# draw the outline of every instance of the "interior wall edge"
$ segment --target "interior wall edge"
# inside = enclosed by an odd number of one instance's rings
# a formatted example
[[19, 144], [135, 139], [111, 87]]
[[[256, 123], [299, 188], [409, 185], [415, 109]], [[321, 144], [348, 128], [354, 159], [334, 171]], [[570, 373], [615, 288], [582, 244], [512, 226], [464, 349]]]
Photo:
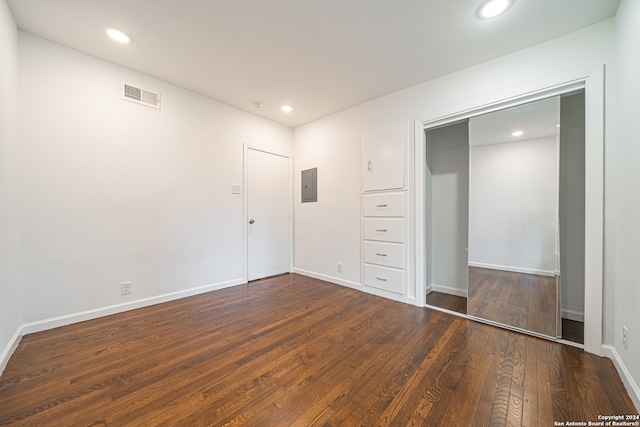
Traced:
[[602, 355], [612, 360], [617, 371], [621, 378], [624, 385], [636, 408], [640, 408], [640, 386], [635, 381], [622, 359], [616, 348], [613, 345], [605, 344], [602, 347]]
[[357, 290], [362, 290], [362, 284], [356, 282], [335, 277], [307, 270], [294, 267], [293, 269], [293, 273], [325, 281], [331, 283]]
[[454, 287], [456, 286], [449, 286], [432, 283], [426, 288], [430, 291], [438, 292], [467, 298], [468, 291], [460, 286]]
[[576, 311], [577, 310], [565, 309], [563, 307], [562, 312], [562, 318], [579, 322], [584, 322], [584, 312]]
[[22, 335], [38, 332], [111, 315], [125, 312], [158, 304], [226, 288], [246, 284], [247, 282], [246, 278], [242, 277], [226, 281], [192, 288], [175, 292], [140, 299], [123, 303], [60, 316], [27, 323], [21, 326], [22, 331]]
[[555, 271], [526, 268], [515, 266], [509, 266], [489, 264], [469, 261], [468, 265], [471, 267], [484, 268], [488, 269], [519, 273], [527, 274], [540, 275], [551, 277], [555, 277], [556, 273]]
[[21, 324], [18, 328], [5, 347], [0, 355], [0, 376], [1, 376], [9, 361], [11, 357], [17, 348], [24, 333], [23, 327]]

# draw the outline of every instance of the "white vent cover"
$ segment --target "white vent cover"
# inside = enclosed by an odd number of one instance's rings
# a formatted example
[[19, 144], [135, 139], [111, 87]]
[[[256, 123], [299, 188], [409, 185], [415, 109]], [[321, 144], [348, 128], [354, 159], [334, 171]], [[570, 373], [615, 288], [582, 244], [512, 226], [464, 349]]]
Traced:
[[121, 99], [130, 101], [151, 107], [155, 108], [160, 109], [160, 93], [151, 91], [138, 87], [123, 82], [121, 86]]

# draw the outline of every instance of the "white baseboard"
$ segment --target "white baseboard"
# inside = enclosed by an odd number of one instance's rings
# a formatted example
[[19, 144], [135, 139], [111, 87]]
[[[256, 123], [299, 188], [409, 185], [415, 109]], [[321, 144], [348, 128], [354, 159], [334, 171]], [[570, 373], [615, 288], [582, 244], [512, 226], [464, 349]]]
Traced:
[[404, 295], [371, 287], [366, 287], [359, 283], [342, 279], [336, 277], [297, 268], [294, 268], [293, 272], [302, 275], [314, 278], [353, 289], [358, 290], [377, 296], [413, 305], [417, 305], [417, 301], [415, 297], [407, 297]]
[[631, 374], [622, 360], [616, 348], [611, 345], [602, 345], [602, 352], [603, 356], [610, 358], [613, 362], [627, 390], [637, 410], [640, 410], [640, 388], [631, 375]]
[[369, 286], [363, 286], [362, 289], [363, 292], [390, 300], [391, 300], [407, 304], [407, 297], [403, 295], [377, 288]]
[[336, 284], [358, 290], [362, 290], [362, 285], [359, 283], [342, 279], [332, 276], [322, 274], [298, 268], [294, 268], [293, 271], [294, 273], [314, 278]]
[[24, 335], [22, 325], [16, 331], [9, 341], [0, 355], [0, 376], [5, 368], [9, 360], [18, 346], [22, 336]]
[[427, 294], [432, 291], [463, 297], [467, 297], [467, 289], [462, 289], [458, 287], [447, 286], [445, 285], [432, 284], [427, 287]]
[[119, 313], [139, 308], [183, 298], [199, 294], [247, 283], [246, 278], [239, 278], [231, 280], [202, 286], [146, 298], [115, 305], [108, 306], [28, 323], [21, 325], [0, 355], [0, 374], [1, 374], [19, 343], [22, 336], [31, 333], [52, 329], [58, 327]]
[[216, 283], [174, 292], [123, 303], [56, 317], [28, 323], [23, 325], [23, 334], [38, 332], [54, 328], [110, 315], [165, 302], [179, 299], [199, 294], [247, 283], [246, 278], [238, 278], [227, 281]]
[[470, 262], [467, 264], [471, 267], [485, 268], [488, 269], [506, 271], [519, 273], [539, 275], [554, 277], [557, 273], [555, 271], [551, 271], [535, 269], [519, 267], [497, 265], [481, 263], [474, 262]]
[[575, 321], [580, 322], [584, 322], [584, 312], [579, 312], [574, 310], [566, 309], [562, 309], [562, 318], [564, 318]]

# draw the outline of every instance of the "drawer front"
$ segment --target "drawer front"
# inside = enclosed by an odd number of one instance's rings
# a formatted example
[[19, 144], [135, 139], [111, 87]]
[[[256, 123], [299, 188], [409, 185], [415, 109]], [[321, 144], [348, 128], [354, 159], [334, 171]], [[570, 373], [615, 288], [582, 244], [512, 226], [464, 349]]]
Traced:
[[404, 216], [404, 193], [394, 193], [392, 194], [379, 194], [365, 195], [363, 196], [364, 216], [395, 216], [400, 217]]
[[364, 285], [392, 292], [399, 294], [403, 294], [404, 270], [395, 269], [379, 266], [364, 264]]
[[364, 244], [364, 262], [367, 263], [376, 264], [390, 267], [403, 268], [404, 264], [404, 247], [402, 244], [365, 241]]
[[400, 218], [386, 218], [382, 219], [372, 218], [364, 218], [364, 239], [391, 242], [402, 243], [404, 240], [404, 219]]

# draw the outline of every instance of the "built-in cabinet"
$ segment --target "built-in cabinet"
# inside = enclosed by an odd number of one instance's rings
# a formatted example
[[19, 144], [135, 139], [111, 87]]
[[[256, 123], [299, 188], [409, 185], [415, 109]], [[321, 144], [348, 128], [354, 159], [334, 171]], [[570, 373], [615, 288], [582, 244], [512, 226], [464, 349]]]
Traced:
[[398, 299], [406, 294], [407, 225], [406, 221], [407, 203], [405, 183], [406, 179], [405, 174], [406, 132], [400, 127], [362, 136], [362, 220], [363, 286], [364, 290]]

